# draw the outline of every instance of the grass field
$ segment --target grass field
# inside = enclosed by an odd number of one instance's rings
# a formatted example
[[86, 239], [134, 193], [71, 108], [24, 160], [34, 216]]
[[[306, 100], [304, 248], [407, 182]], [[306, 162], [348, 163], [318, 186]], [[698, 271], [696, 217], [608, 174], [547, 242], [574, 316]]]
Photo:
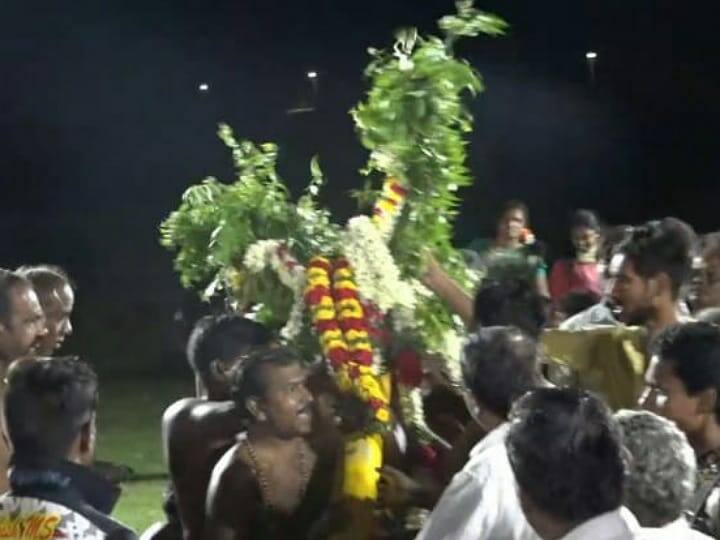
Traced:
[[162, 494], [167, 483], [167, 471], [162, 454], [160, 438], [160, 422], [162, 413], [167, 406], [180, 397], [193, 394], [193, 384], [189, 377], [185, 381], [176, 377], [164, 380], [156, 376], [144, 379], [120, 380], [100, 376], [101, 393], [98, 417], [98, 440], [97, 459], [130, 466], [138, 478], [123, 484], [123, 494], [114, 512], [114, 516], [140, 533], [154, 522], [163, 519], [162, 505]]

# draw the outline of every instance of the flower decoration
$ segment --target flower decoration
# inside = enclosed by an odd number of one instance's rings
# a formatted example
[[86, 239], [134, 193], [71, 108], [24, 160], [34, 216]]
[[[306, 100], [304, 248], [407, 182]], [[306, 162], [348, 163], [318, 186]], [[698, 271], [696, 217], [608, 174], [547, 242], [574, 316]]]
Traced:
[[377, 227], [384, 239], [388, 239], [391, 235], [398, 217], [402, 211], [406, 199], [409, 191], [394, 177], [388, 177], [384, 182], [380, 196], [376, 202], [373, 211], [372, 221]]

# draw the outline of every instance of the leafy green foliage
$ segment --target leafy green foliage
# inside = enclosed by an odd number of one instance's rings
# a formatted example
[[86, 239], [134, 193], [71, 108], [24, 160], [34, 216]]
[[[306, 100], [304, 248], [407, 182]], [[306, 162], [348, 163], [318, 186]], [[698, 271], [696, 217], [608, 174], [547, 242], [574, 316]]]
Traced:
[[[460, 200], [456, 192], [472, 182], [466, 163], [467, 153], [464, 135], [472, 129], [472, 116], [464, 102], [465, 95], [475, 95], [484, 89], [480, 76], [468, 63], [452, 56], [451, 46], [459, 37], [486, 34], [495, 36], [503, 33], [507, 25], [499, 18], [475, 9], [471, 0], [459, 0], [457, 4], [458, 14], [441, 18], [439, 25], [446, 35], [445, 40], [435, 37], [420, 37], [414, 29], [399, 31], [393, 52], [370, 50], [373, 60], [366, 71], [372, 85], [365, 101], [357, 106], [352, 112], [362, 143], [371, 153], [364, 173], [398, 177], [409, 190], [408, 199], [391, 241], [391, 249], [404, 276], [419, 277], [424, 272], [422, 256], [429, 248], [457, 281], [467, 287], [472, 285], [472, 279], [459, 254], [452, 246], [453, 223]], [[442, 333], [454, 324], [451, 315], [443, 305], [434, 298], [426, 298], [417, 309], [416, 318], [428, 346], [437, 346], [442, 338]]]
[[[181, 204], [161, 225], [161, 244], [177, 252], [175, 265], [184, 286], [200, 288], [209, 296], [222, 289], [232, 292], [240, 304], [261, 303], [260, 319], [274, 326], [283, 324], [292, 306], [293, 296], [270, 271], [251, 276], [243, 272], [242, 263], [247, 248], [258, 240], [267, 239], [286, 240], [293, 254], [305, 263], [312, 255], [333, 253], [337, 246], [339, 228], [331, 222], [329, 211], [318, 208], [316, 197], [324, 180], [316, 158], [311, 163], [312, 181], [296, 205], [276, 171], [277, 147], [273, 144], [255, 145], [248, 141], [236, 141], [229, 126], [220, 124], [219, 136], [231, 150], [238, 180], [230, 184], [223, 184], [214, 179], [208, 179], [186, 191]], [[240, 283], [232, 283], [231, 275]]]

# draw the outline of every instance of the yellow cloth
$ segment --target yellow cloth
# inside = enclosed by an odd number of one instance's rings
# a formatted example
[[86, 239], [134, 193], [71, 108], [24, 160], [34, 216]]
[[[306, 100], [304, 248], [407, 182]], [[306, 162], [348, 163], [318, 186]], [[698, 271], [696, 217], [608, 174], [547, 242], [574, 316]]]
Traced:
[[647, 331], [640, 327], [610, 326], [582, 330], [565, 330], [551, 329], [544, 332], [541, 339], [548, 359], [552, 362], [566, 366], [572, 370], [580, 387], [601, 394], [613, 410], [635, 407], [644, 383], [644, 375], [647, 365], [645, 352]]

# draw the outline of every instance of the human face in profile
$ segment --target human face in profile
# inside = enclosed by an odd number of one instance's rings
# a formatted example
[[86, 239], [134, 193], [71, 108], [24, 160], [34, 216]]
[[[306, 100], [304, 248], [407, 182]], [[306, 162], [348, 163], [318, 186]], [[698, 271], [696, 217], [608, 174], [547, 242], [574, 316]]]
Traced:
[[75, 299], [74, 292], [68, 283], [64, 283], [38, 295], [39, 300], [46, 319], [47, 334], [41, 340], [38, 353], [43, 355], [50, 356], [61, 347], [66, 338], [72, 334], [73, 329], [71, 321], [71, 315], [74, 307]]
[[9, 310], [7, 320], [0, 322], [0, 355], [7, 363], [24, 356], [38, 354], [42, 340], [47, 334], [45, 318], [36, 294], [32, 287], [25, 285], [18, 285], [8, 290]]

